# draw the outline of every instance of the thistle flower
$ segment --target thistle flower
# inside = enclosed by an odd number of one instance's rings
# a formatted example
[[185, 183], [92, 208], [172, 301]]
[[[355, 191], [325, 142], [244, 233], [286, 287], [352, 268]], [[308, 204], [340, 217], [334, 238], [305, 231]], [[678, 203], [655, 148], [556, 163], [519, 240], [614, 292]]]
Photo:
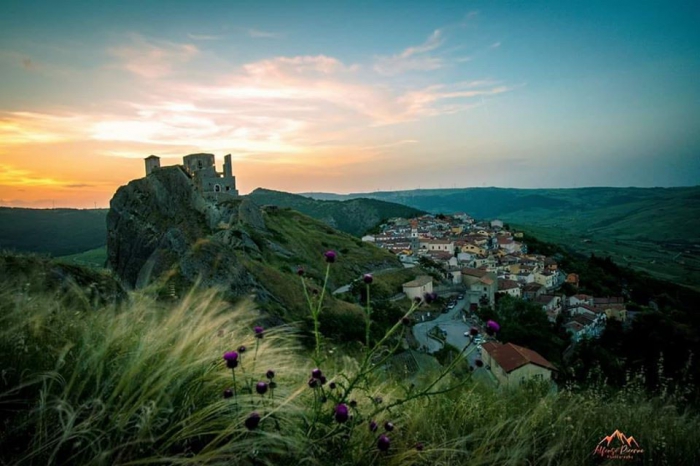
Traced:
[[331, 389], [332, 390], [336, 388], [336, 383], [334, 382], [330, 382], [329, 385], [329, 389]]
[[272, 370], [268, 370], [266, 373], [266, 377], [271, 380], [272, 379], [275, 377], [275, 372]]
[[255, 337], [261, 339], [263, 338], [264, 334], [264, 328], [261, 326], [255, 326], [254, 329]]
[[472, 326], [469, 332], [471, 336], [475, 336], [479, 334], [479, 332], [478, 328]]
[[321, 370], [318, 368], [316, 368], [311, 371], [311, 376], [315, 379], [320, 379], [322, 376], [323, 375]]
[[480, 368], [481, 367], [485, 366], [484, 365], [483, 361], [480, 359], [476, 359], [475, 361], [475, 365]]
[[370, 284], [373, 282], [373, 278], [372, 274], [365, 274], [363, 277], [363, 279], [364, 283], [369, 285]]
[[319, 386], [319, 382], [318, 379], [314, 378], [312, 378], [308, 381], [308, 385], [309, 387], [314, 389], [318, 387]]
[[247, 348], [245, 347], [247, 346], [242, 345], [238, 348], [238, 352], [241, 353], [245, 353]]
[[277, 387], [277, 383], [274, 381], [270, 381], [269, 384], [268, 383], [270, 389], [273, 390]]
[[319, 380], [321, 384], [321, 385], [325, 385], [327, 381], [327, 379], [325, 375], [321, 375], [321, 378], [320, 376]]
[[260, 415], [256, 412], [252, 412], [245, 421], [245, 426], [248, 430], [252, 430], [258, 427], [259, 424], [261, 419]]
[[223, 398], [227, 399], [233, 397], [233, 392], [231, 388], [228, 388], [224, 390], [223, 394]]
[[392, 423], [388, 421], [384, 424], [385, 431], [389, 432], [393, 431], [394, 427], [393, 423]]
[[356, 408], [358, 403], [357, 402], [357, 401], [353, 399], [354, 400], [350, 400], [349, 403], [350, 407], [355, 408]]
[[408, 317], [403, 317], [401, 320], [402, 325], [406, 326], [410, 326], [411, 324], [411, 319]]
[[239, 354], [234, 351], [230, 351], [232, 352], [228, 352], [224, 353], [223, 358], [226, 362], [227, 367], [233, 369], [238, 366], [238, 360]]
[[349, 413], [348, 406], [342, 403], [336, 406], [335, 411], [335, 420], [340, 423], [343, 423], [347, 421], [349, 417]]
[[382, 397], [378, 396], [377, 395], [374, 399], [374, 402], [377, 404], [381, 404], [383, 401]]
[[423, 300], [427, 303], [429, 304], [433, 302], [432, 295], [432, 293], [425, 293], [423, 297]]
[[304, 268], [300, 267], [297, 268], [297, 273], [299, 276], [303, 276], [305, 273], [305, 272]]
[[492, 320], [488, 320], [486, 324], [486, 330], [487, 334], [492, 336], [493, 334], [498, 332], [499, 330], [500, 332], [500, 325], [496, 322]]
[[415, 449], [418, 451], [423, 451], [424, 447], [424, 444], [420, 442], [417, 442], [415, 446]]
[[327, 263], [334, 263], [336, 260], [337, 255], [335, 251], [331, 250], [329, 250], [324, 253], [324, 256]]
[[389, 450], [390, 446], [390, 439], [389, 437], [385, 435], [381, 435], [378, 440], [377, 443], [377, 448], [381, 451], [385, 452]]
[[259, 381], [256, 386], [256, 390], [258, 394], [263, 395], [267, 392], [268, 388], [268, 384], [266, 382], [262, 381]]
[[369, 424], [369, 430], [372, 432], [376, 432], [377, 428], [378, 430], [378, 423], [377, 425], [376, 421], [372, 420]]

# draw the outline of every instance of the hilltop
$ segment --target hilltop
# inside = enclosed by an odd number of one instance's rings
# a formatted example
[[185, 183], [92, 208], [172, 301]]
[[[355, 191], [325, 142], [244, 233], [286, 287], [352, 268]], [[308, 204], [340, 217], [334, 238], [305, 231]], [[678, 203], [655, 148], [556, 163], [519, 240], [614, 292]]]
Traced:
[[[370, 198], [399, 203], [434, 213], [466, 212], [476, 218], [492, 219], [498, 218], [534, 234], [542, 239], [563, 245], [576, 252], [609, 255], [618, 262], [649, 273], [659, 278], [693, 286], [700, 284], [700, 187], [672, 188], [608, 188], [542, 189], [472, 188], [458, 189], [435, 189], [332, 195], [336, 199]], [[313, 198], [329, 198], [328, 194], [312, 193]]]
[[356, 236], [361, 236], [385, 220], [392, 217], [415, 217], [426, 212], [405, 205], [368, 198], [357, 198], [341, 201], [316, 200], [300, 195], [266, 189], [258, 188], [247, 196], [259, 205], [275, 205], [281, 207], [288, 207], [320, 220], [333, 227]]
[[[219, 289], [231, 300], [252, 294], [261, 309], [273, 318], [288, 322], [306, 317], [307, 308], [297, 269], [302, 266], [309, 281], [321, 286], [325, 271], [323, 253], [327, 250], [336, 250], [339, 257], [328, 278], [328, 288], [332, 290], [348, 284], [364, 273], [403, 267], [394, 255], [296, 211], [273, 206], [261, 207], [248, 197], [216, 203], [206, 201], [180, 167], [164, 167], [119, 189], [112, 200], [107, 220], [108, 230], [107, 252], [109, 266], [126, 285], [133, 288], [143, 288], [156, 284], [166, 296], [182, 296], [195, 284]], [[353, 318], [362, 315], [358, 306], [329, 298], [329, 320], [342, 315], [346, 322], [337, 326], [338, 332], [351, 331]]]

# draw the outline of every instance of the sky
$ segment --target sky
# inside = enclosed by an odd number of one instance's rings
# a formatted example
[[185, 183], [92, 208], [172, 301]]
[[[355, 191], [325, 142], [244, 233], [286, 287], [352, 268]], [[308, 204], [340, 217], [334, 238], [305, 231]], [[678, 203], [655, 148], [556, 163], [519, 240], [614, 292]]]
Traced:
[[525, 1], [349, 1], [345, 2], [124, 0], [117, 2], [4, 0], [0, 20], [0, 206], [105, 208], [118, 187], [144, 175], [144, 157], [160, 155], [162, 165], [181, 164], [182, 156], [198, 152], [215, 153], [220, 171], [224, 155], [231, 153], [238, 187], [243, 195], [258, 187], [294, 192], [360, 192], [422, 188], [483, 187], [686, 186], [700, 184], [700, 6], [697, 1]]

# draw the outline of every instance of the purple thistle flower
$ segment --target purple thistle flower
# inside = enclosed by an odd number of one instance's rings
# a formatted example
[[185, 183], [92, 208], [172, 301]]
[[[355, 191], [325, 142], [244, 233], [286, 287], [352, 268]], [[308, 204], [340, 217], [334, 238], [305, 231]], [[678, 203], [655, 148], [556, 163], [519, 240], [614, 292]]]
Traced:
[[337, 255], [335, 251], [331, 250], [329, 250], [324, 253], [324, 256], [327, 263], [334, 263], [336, 260]]
[[377, 425], [376, 421], [372, 420], [369, 424], [369, 430], [372, 432], [376, 432], [377, 428], [378, 430], [378, 423]]
[[478, 328], [475, 327], [471, 327], [470, 332], [469, 330], [470, 335], [475, 336], [479, 334], [479, 332]]
[[415, 296], [414, 301], [416, 304], [420, 304], [422, 302], [422, 298], [420, 297], [416, 297]]
[[327, 381], [327, 379], [325, 375], [321, 375], [321, 378], [320, 376], [319, 380], [321, 384], [321, 385], [325, 385], [325, 384]]
[[320, 379], [322, 376], [323, 375], [321, 370], [318, 368], [316, 368], [311, 371], [311, 376], [316, 379]]
[[484, 365], [483, 361], [480, 359], [476, 359], [475, 361], [475, 365], [480, 368], [481, 367], [485, 366]]
[[223, 394], [223, 398], [227, 399], [233, 397], [233, 392], [231, 388], [228, 388], [224, 390]]
[[305, 273], [305, 272], [304, 268], [300, 267], [297, 268], [297, 273], [299, 276], [303, 276]]
[[488, 320], [486, 324], [486, 330], [487, 334], [491, 335], [491, 336], [499, 331], [500, 331], [500, 325], [496, 322], [492, 320]]
[[348, 406], [344, 404], [340, 403], [342, 404], [337, 405], [335, 409], [335, 420], [340, 423], [343, 423], [347, 421], [349, 417], [349, 413]]
[[364, 283], [369, 285], [370, 284], [373, 282], [373, 278], [372, 274], [365, 274], [363, 277], [363, 279]]
[[403, 317], [401, 320], [402, 325], [406, 326], [410, 326], [411, 324], [411, 319], [408, 317]]
[[424, 301], [429, 304], [433, 302], [433, 300], [432, 293], [425, 293], [423, 297]]
[[223, 358], [226, 362], [227, 367], [233, 369], [238, 366], [238, 360], [239, 354], [234, 351], [230, 351], [232, 352], [228, 352], [224, 353]]
[[393, 431], [394, 427], [393, 423], [392, 423], [388, 421], [384, 424], [385, 431], [389, 432]]
[[264, 328], [261, 326], [255, 326], [254, 329], [255, 337], [260, 339], [263, 338], [264, 332]]
[[418, 451], [423, 451], [424, 447], [424, 444], [420, 442], [417, 442], [415, 446], [415, 449]]
[[275, 372], [272, 370], [268, 370], [266, 373], [266, 377], [271, 380], [272, 379], [275, 377]]
[[267, 392], [268, 388], [268, 384], [266, 382], [262, 381], [261, 381], [257, 383], [256, 388], [257, 393], [261, 394], [259, 395], [263, 395]]
[[389, 437], [385, 435], [381, 435], [378, 440], [377, 443], [377, 448], [381, 451], [385, 452], [389, 450], [390, 446], [390, 439]]
[[309, 387], [314, 389], [318, 387], [319, 386], [319, 382], [318, 379], [314, 378], [311, 378], [308, 382]]
[[238, 348], [238, 352], [241, 353], [245, 353], [246, 351], [246, 346], [242, 345]]
[[259, 424], [261, 419], [260, 415], [256, 412], [252, 412], [245, 421], [245, 426], [248, 430], [252, 430], [256, 428]]
[[336, 387], [336, 383], [334, 382], [330, 382], [329, 384], [329, 388], [331, 389], [335, 389]]

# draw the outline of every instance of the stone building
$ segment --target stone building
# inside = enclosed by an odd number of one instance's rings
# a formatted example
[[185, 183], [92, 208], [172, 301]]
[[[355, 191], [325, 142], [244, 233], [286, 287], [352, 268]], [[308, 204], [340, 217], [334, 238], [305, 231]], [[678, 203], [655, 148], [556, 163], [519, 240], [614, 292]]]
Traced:
[[[223, 172], [216, 172], [215, 158], [214, 154], [200, 153], [197, 154], [191, 154], [183, 157], [183, 163], [182, 167], [205, 198], [212, 201], [220, 201], [236, 197], [238, 196], [235, 177], [233, 176], [231, 156], [229, 153], [224, 158]], [[148, 175], [154, 170], [160, 168], [160, 160], [158, 156], [151, 155], [145, 159], [146, 175]]]

